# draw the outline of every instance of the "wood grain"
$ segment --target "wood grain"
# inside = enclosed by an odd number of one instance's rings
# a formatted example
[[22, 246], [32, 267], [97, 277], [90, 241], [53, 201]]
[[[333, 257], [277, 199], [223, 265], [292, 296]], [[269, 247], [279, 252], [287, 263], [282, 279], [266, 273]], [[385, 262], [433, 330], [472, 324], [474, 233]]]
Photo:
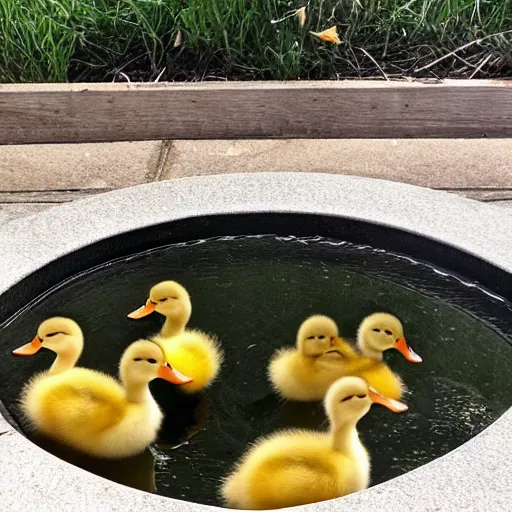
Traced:
[[168, 139], [295, 138], [493, 138], [512, 137], [512, 81], [451, 81], [433, 84], [390, 82], [347, 81], [337, 82], [160, 84], [77, 84], [27, 86], [0, 86], [0, 144], [52, 143]]

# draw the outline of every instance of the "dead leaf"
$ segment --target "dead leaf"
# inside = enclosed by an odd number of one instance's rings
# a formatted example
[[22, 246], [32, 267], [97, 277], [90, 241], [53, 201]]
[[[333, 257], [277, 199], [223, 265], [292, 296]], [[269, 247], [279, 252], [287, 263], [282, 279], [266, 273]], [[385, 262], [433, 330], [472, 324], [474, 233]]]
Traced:
[[304, 27], [304, 26], [306, 22], [306, 7], [303, 7], [299, 9], [295, 13], [298, 18], [299, 22], [299, 25], [301, 28]]
[[181, 46], [182, 42], [182, 34], [181, 30], [178, 30], [175, 40], [174, 44], [174, 48]]
[[336, 26], [334, 26], [321, 32], [309, 32], [313, 35], [324, 41], [325, 41], [338, 45], [342, 43], [338, 35]]

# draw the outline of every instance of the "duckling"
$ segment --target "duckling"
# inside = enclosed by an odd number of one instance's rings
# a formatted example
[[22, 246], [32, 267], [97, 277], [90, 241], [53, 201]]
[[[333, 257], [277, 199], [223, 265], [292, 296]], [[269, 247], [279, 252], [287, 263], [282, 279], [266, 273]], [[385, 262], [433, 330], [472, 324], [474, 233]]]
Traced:
[[353, 374], [363, 378], [372, 386], [384, 395], [394, 399], [400, 399], [406, 388], [400, 377], [390, 369], [383, 359], [383, 351], [393, 348], [398, 350], [408, 361], [416, 363], [422, 362], [422, 358], [409, 347], [404, 336], [403, 327], [399, 319], [389, 313], [375, 313], [363, 319], [358, 329], [357, 344], [362, 356], [359, 362], [361, 364], [360, 369], [354, 369]]
[[402, 412], [408, 409], [406, 405], [379, 394], [362, 379], [357, 377], [343, 377], [335, 382], [329, 389], [323, 404], [330, 423], [330, 429], [327, 433], [303, 430], [291, 430], [277, 433], [256, 442], [235, 467], [234, 472], [225, 479], [221, 488], [221, 493], [227, 506], [231, 508], [256, 510], [273, 509], [296, 506], [337, 498], [367, 488], [369, 484], [370, 462], [368, 453], [358, 437], [357, 423], [369, 410], [372, 403], [382, 404], [394, 412]]
[[[131, 344], [124, 352], [119, 365], [121, 382], [103, 373], [83, 368], [73, 368], [57, 374], [36, 376], [24, 388], [21, 398], [22, 410], [31, 424], [44, 435], [87, 454], [103, 458], [123, 458], [142, 452], [156, 437], [164, 416], [149, 391], [149, 382], [158, 377], [177, 385], [189, 383], [190, 379], [171, 367], [166, 361], [162, 349], [156, 344], [147, 340], [140, 340]], [[68, 340], [61, 339], [62, 345]]]
[[145, 305], [129, 314], [128, 317], [134, 319], [140, 319], [156, 311], [166, 318], [165, 322], [159, 334], [150, 338], [162, 348], [168, 361], [171, 365], [191, 378], [192, 382], [181, 387], [184, 391], [190, 393], [195, 393], [209, 386], [218, 374], [223, 360], [223, 353], [217, 341], [200, 330], [185, 329], [191, 315], [192, 308], [189, 294], [183, 286], [174, 281], [163, 281], [152, 287]]
[[353, 368], [353, 364], [359, 357], [357, 351], [348, 343], [338, 336], [338, 327], [332, 318], [321, 315], [314, 315], [305, 320], [298, 330], [295, 348], [287, 348], [278, 350], [271, 360], [268, 371], [269, 378], [276, 391], [285, 398], [302, 401], [322, 400], [331, 384], [337, 379], [345, 375], [349, 375]]
[[84, 340], [82, 331], [78, 324], [69, 318], [59, 317], [53, 317], [46, 320], [39, 325], [36, 335], [32, 341], [13, 351], [14, 355], [28, 356], [37, 353], [41, 348], [45, 348], [55, 352], [57, 356], [49, 370], [39, 375], [40, 378], [46, 375], [54, 375], [72, 369], [76, 364], [82, 353]]

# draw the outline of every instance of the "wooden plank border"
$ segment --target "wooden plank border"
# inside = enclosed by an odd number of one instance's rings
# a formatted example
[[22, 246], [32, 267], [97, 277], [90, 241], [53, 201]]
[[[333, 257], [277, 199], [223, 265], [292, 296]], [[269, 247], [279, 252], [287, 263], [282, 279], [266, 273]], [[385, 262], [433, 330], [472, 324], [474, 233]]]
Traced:
[[72, 84], [0, 85], [0, 144], [55, 143], [167, 139], [325, 138], [495, 138], [512, 137], [512, 81], [473, 81], [447, 81], [439, 83], [359, 81], [325, 82], [244, 82], [185, 84]]

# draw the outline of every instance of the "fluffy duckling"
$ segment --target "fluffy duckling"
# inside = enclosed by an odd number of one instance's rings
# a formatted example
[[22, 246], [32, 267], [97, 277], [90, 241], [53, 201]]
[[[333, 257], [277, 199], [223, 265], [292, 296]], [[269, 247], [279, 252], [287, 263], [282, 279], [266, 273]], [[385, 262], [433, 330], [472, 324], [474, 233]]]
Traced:
[[302, 430], [294, 430], [279, 432], [259, 441], [244, 455], [232, 474], [225, 479], [221, 492], [227, 506], [232, 508], [256, 510], [273, 509], [296, 506], [332, 499], [365, 489], [369, 486], [370, 463], [368, 453], [360, 441], [356, 427], [357, 423], [369, 410], [372, 403], [380, 403], [395, 412], [404, 412], [408, 406], [379, 394], [362, 379], [355, 377], [344, 377], [335, 382], [330, 388], [325, 398], [324, 406], [330, 422], [330, 430], [326, 433]]
[[351, 345], [338, 336], [338, 328], [334, 320], [326, 316], [314, 315], [305, 320], [301, 325], [298, 331], [296, 341], [296, 347], [277, 350], [271, 361], [268, 370], [270, 380], [275, 390], [285, 398], [302, 401], [322, 400], [330, 386], [335, 380], [353, 371], [353, 364], [358, 360], [358, 353]]
[[[120, 362], [120, 376], [122, 384], [106, 374], [83, 368], [73, 368], [57, 374], [36, 376], [24, 388], [21, 399], [22, 408], [30, 423], [42, 433], [53, 439], [93, 456], [107, 458], [127, 457], [143, 451], [156, 437], [162, 421], [163, 415], [149, 390], [149, 382], [159, 377], [175, 384], [186, 384], [191, 380], [174, 369], [167, 363], [160, 347], [149, 340], [141, 340], [131, 344], [125, 351]], [[68, 340], [61, 339], [62, 345]]]
[[191, 377], [192, 383], [182, 386], [183, 390], [189, 393], [195, 393], [207, 387], [218, 375], [223, 358], [223, 353], [217, 341], [202, 331], [186, 329], [187, 324], [191, 315], [192, 308], [189, 294], [183, 286], [174, 281], [163, 281], [152, 287], [145, 305], [129, 314], [128, 317], [134, 319], [140, 319], [156, 311], [165, 317], [165, 322], [159, 334], [150, 338], [162, 348], [168, 361], [178, 370]]
[[37, 334], [32, 341], [13, 351], [14, 355], [28, 356], [37, 353], [41, 348], [45, 348], [55, 352], [57, 356], [50, 369], [38, 376], [40, 378], [46, 375], [54, 375], [74, 368], [83, 350], [83, 346], [84, 340], [82, 331], [78, 324], [69, 318], [59, 317], [53, 317], [42, 322], [38, 328]]
[[409, 347], [404, 336], [403, 327], [399, 319], [389, 313], [374, 313], [363, 320], [358, 330], [357, 344], [362, 356], [359, 361], [360, 369], [354, 369], [353, 375], [360, 376], [381, 393], [393, 399], [400, 399], [406, 388], [399, 376], [393, 372], [383, 360], [383, 351], [390, 349], [397, 349], [408, 361], [416, 363], [422, 362], [422, 358]]

